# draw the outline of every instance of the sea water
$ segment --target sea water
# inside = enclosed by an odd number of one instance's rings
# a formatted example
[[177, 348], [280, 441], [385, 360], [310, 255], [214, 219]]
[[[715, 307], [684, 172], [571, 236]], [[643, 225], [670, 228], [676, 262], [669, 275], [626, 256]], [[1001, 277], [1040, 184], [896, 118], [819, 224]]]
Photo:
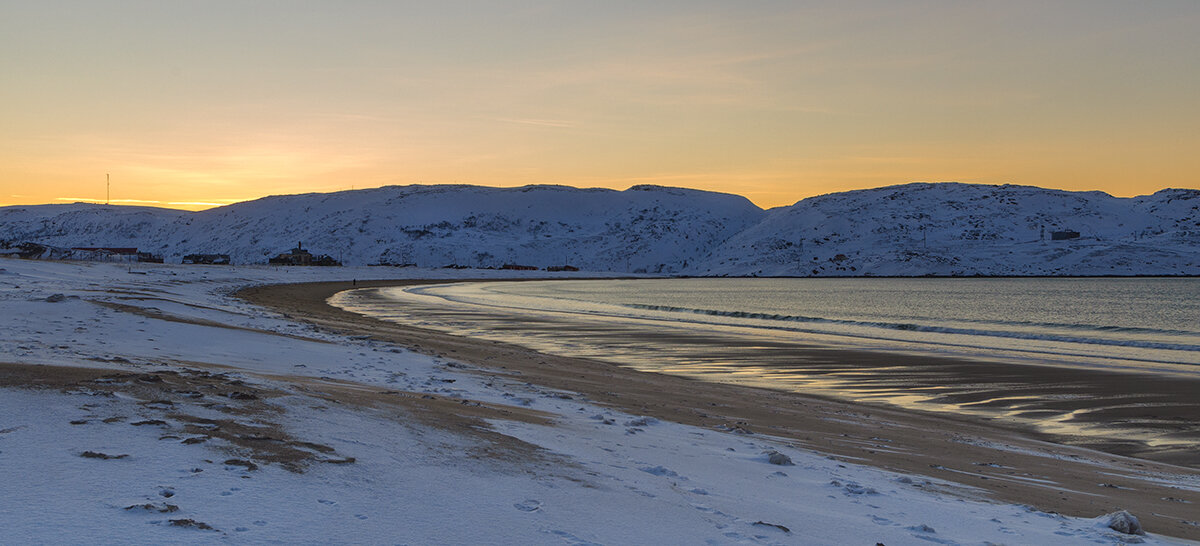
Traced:
[[[928, 351], [979, 357], [1184, 370], [1200, 365], [1200, 279], [1174, 278], [890, 279], [652, 279], [467, 283], [388, 289], [381, 292], [385, 300], [476, 309], [527, 317], [559, 318], [570, 316], [630, 321], [652, 328], [732, 332], [783, 340], [886, 350]], [[519, 341], [523, 334], [513, 331], [504, 340]], [[373, 313], [389, 314], [386, 303]]]
[[640, 370], [938, 412], [949, 412], [1027, 427], [1105, 450], [1190, 465], [1200, 464], [1200, 278], [1027, 278], [889, 279], [670, 279], [473, 282], [356, 290], [335, 295], [329, 303], [385, 320], [477, 338], [517, 344], [549, 354], [600, 360]]

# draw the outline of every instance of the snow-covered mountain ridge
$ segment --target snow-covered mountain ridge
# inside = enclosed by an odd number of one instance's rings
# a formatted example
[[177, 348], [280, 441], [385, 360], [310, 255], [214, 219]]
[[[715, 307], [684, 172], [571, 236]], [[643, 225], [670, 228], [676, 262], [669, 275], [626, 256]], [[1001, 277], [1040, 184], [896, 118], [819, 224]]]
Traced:
[[[699, 273], [713, 275], [775, 275], [798, 276], [864, 275], [1200, 275], [1200, 189], [1165, 189], [1144, 197], [1119, 198], [1100, 192], [1072, 192], [1024, 186], [917, 183], [817, 196], [790, 206], [770, 210], [763, 221], [741, 232], [715, 248]], [[1077, 232], [1079, 237], [1054, 241], [1054, 232]]]
[[[428, 267], [453, 265], [476, 267], [573, 265], [587, 270], [706, 275], [847, 276], [870, 275], [1200, 275], [1200, 190], [1168, 189], [1135, 198], [1118, 198], [1099, 192], [1072, 192], [1031, 187], [943, 183], [913, 184], [824, 195], [765, 211], [739, 196], [679, 188], [639, 186], [623, 191], [547, 186], [504, 188], [452, 185], [388, 187], [323, 194], [275, 196], [199, 212], [86, 204], [0, 207], [0, 240], [68, 247], [133, 247], [164, 255], [169, 263], [191, 253], [231, 254], [235, 263], [259, 263], [300, 243], [315, 253], [332, 255], [348, 264], [412, 264]], [[1079, 232], [1078, 238], [1053, 240], [1054, 232]]]
[[301, 243], [314, 253], [331, 255], [349, 265], [384, 263], [438, 267], [455, 264], [476, 267], [498, 267], [505, 264], [540, 266], [568, 264], [590, 270], [674, 272], [726, 239], [762, 219], [766, 213], [740, 196], [642, 185], [623, 191], [547, 186], [507, 188], [449, 185], [392, 187], [332, 193], [274, 196], [194, 213], [160, 209], [79, 204], [0, 208], [0, 239], [68, 247], [130, 247], [161, 254], [170, 262], [192, 253], [231, 254], [234, 263], [260, 263]]

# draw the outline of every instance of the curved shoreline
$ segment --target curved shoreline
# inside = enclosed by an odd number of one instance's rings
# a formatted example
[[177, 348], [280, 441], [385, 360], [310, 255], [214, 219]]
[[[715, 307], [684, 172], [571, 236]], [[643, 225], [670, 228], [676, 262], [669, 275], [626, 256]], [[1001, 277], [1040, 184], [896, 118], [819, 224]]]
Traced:
[[[1192, 365], [1182, 369], [1130, 366], [1125, 361], [1094, 357], [1083, 364], [1054, 358], [1055, 352], [1040, 358], [1014, 356], [1013, 346], [958, 354], [946, 344], [860, 347], [854, 336], [802, 331], [775, 336], [770, 327], [754, 326], [749, 328], [652, 316], [625, 316], [622, 310], [559, 309], [553, 301], [509, 305], [503, 302], [463, 304], [455, 297], [439, 297], [439, 286], [461, 294], [449, 285], [435, 285], [432, 297], [409, 298], [401, 292], [425, 293], [425, 286], [402, 289], [368, 288], [341, 292], [327, 299], [330, 305], [390, 322], [414, 325], [448, 334], [509, 343], [546, 354], [594, 360], [638, 370], [803, 394], [807, 396], [937, 414], [1017, 430], [1052, 442], [1200, 469], [1200, 379]], [[549, 282], [533, 282], [551, 293], [570, 292], [592, 280], [556, 286]], [[488, 283], [457, 283], [470, 302], [477, 291], [490, 292]], [[620, 289], [606, 284], [601, 290]]]
[[1045, 442], [1022, 432], [963, 419], [826, 399], [808, 395], [700, 381], [628, 369], [598, 361], [548, 355], [504, 343], [474, 340], [362, 316], [325, 304], [328, 297], [346, 289], [454, 282], [449, 280], [332, 282], [259, 286], [240, 290], [235, 296], [326, 329], [400, 344], [414, 351], [443, 356], [484, 367], [483, 373], [512, 376], [545, 387], [578, 393], [594, 403], [628, 412], [708, 428], [722, 426], [785, 438], [797, 445], [841, 459], [897, 471], [930, 476], [981, 489], [996, 500], [1033, 505], [1040, 509], [1089, 518], [1123, 508], [1139, 516], [1149, 531], [1200, 540], [1200, 527], [1187, 521], [1188, 507], [1200, 504], [1200, 494], [1175, 488], [1150, 478], [1185, 475], [1200, 480], [1197, 470]]

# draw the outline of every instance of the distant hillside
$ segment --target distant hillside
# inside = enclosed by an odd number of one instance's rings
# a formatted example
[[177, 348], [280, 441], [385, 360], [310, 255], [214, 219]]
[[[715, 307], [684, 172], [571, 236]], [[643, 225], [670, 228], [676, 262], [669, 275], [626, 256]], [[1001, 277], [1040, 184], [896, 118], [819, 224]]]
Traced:
[[[1200, 190], [1170, 189], [1135, 198], [1116, 198], [1100, 192], [1070, 192], [1029, 187], [947, 184], [912, 184], [818, 196], [765, 212], [740, 196], [645, 185], [622, 191], [546, 186], [499, 188], [453, 185], [392, 187], [322, 194], [276, 196], [198, 212], [85, 204], [0, 207], [0, 240], [62, 246], [131, 247], [162, 254], [172, 263], [189, 253], [229, 253], [236, 263], [258, 263], [301, 242], [314, 253], [331, 255], [350, 265], [411, 264], [427, 267], [447, 266], [498, 267], [506, 263], [541, 266], [569, 264], [588, 270], [707, 275], [855, 276], [860, 275], [1200, 275]], [[1079, 237], [1053, 241], [1054, 232], [1077, 232]]]
[[[689, 273], [707, 275], [840, 276], [861, 275], [1099, 275], [1200, 274], [1200, 190], [1167, 189], [1145, 197], [1117, 198], [1101, 192], [1071, 192], [1023, 186], [998, 186], [945, 183], [937, 184], [912, 184], [824, 195], [803, 200], [794, 205], [770, 210], [765, 219], [719, 245], [705, 262], [689, 269]], [[1053, 232], [1078, 232], [1077, 239], [1053, 240]]]
[[324, 194], [276, 196], [193, 213], [172, 210], [80, 204], [0, 208], [0, 239], [66, 246], [136, 247], [165, 255], [169, 263], [191, 253], [230, 253], [235, 263], [265, 263], [268, 257], [302, 244], [314, 253], [331, 255], [349, 265], [384, 263], [440, 267], [454, 264], [475, 267], [498, 267], [506, 263], [540, 266], [569, 264], [583, 269], [673, 273], [729, 237], [761, 220], [766, 213], [741, 196], [643, 185], [624, 191], [546, 186], [499, 188], [453, 185], [391, 187]]

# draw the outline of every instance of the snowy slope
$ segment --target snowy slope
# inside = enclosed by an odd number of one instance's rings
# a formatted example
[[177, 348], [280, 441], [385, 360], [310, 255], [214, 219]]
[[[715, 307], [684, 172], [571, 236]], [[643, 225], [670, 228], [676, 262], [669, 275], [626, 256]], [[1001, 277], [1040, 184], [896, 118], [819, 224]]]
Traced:
[[[767, 218], [720, 245], [705, 262], [686, 271], [693, 274], [722, 275], [847, 276], [860, 275], [1079, 275], [1200, 274], [1200, 191], [1171, 189], [1135, 198], [1117, 198], [1101, 192], [1071, 192], [1022, 186], [992, 186], [947, 183], [939, 184], [913, 184], [825, 195], [769, 211]], [[1079, 232], [1079, 239], [1051, 241], [1054, 231]]]
[[134, 246], [165, 255], [170, 262], [190, 253], [231, 253], [235, 263], [265, 263], [267, 258], [301, 243], [315, 254], [329, 254], [351, 265], [387, 263], [438, 267], [453, 264], [495, 268], [507, 263], [540, 266], [569, 264], [583, 269], [640, 272], [674, 272], [716, 244], [759, 220], [765, 213], [740, 196], [644, 185], [621, 191], [545, 186], [494, 188], [466, 186], [407, 186], [322, 194], [276, 196], [195, 213], [147, 209], [145, 215], [124, 213], [123, 208], [92, 205], [13, 207], [0, 210], [0, 239], [66, 246]]
[[[1200, 190], [1168, 189], [1144, 197], [1118, 198], [1099, 192], [1071, 192], [1022, 186], [995, 186], [942, 183], [912, 184], [818, 196], [765, 212], [740, 196], [644, 185], [621, 191], [550, 186], [499, 188], [453, 185], [392, 187], [335, 193], [276, 196], [195, 213], [163, 209], [76, 204], [0, 208], [0, 240], [63, 246], [130, 246], [165, 255], [169, 263], [191, 253], [231, 253], [236, 264], [258, 263], [301, 242], [315, 254], [329, 254], [350, 265], [382, 263], [439, 267], [454, 264], [473, 267], [497, 267], [507, 263], [538, 266], [567, 264], [594, 271], [706, 275], [852, 276], [857, 275], [1200, 275]], [[1079, 239], [1053, 241], [1051, 232], [1079, 231]]]
[[194, 214], [185, 211], [152, 207], [114, 206], [82, 203], [59, 205], [12, 206], [0, 208], [0, 238], [20, 242], [33, 242], [65, 247], [124, 247], [144, 245], [149, 241], [164, 239], [182, 222]]
[[[291, 268], [108, 264], [0, 259], [0, 354], [7, 363], [108, 368], [116, 378], [80, 381], [69, 388], [0, 388], [0, 522], [5, 544], [248, 543], [327, 544], [958, 544], [1182, 544], [1171, 537], [1125, 535], [1109, 529], [1107, 516], [1076, 518], [980, 499], [971, 474], [966, 485], [858, 465], [770, 436], [696, 427], [616, 412], [576, 394], [548, 390], [523, 379], [408, 350], [383, 341], [322, 331], [226, 296], [235, 289], [252, 284], [363, 278], [366, 268]], [[538, 457], [475, 456], [485, 442], [461, 426], [436, 427], [410, 415], [316, 398], [314, 393], [339, 384], [413, 398], [441, 398], [457, 406], [527, 407], [551, 417], [542, 425], [495, 418], [487, 423], [496, 433], [535, 445]], [[319, 455], [296, 473], [213, 431], [201, 435], [194, 423], [253, 428], [273, 440], [252, 445], [295, 443]], [[463, 276], [458, 270], [373, 269], [374, 274], [418, 278]], [[178, 377], [208, 377], [214, 390], [173, 390]], [[1198, 485], [1186, 476], [1157, 476], [1191, 492]], [[1072, 449], [1073, 456], [1113, 462], [1110, 456]], [[768, 452], [786, 454], [792, 464], [772, 464]], [[350, 464], [329, 464], [326, 453], [354, 459]], [[1125, 470], [1116, 462], [1099, 464], [1115, 473]], [[229, 396], [232, 387], [260, 398]], [[481, 279], [501, 272], [467, 271]]]

